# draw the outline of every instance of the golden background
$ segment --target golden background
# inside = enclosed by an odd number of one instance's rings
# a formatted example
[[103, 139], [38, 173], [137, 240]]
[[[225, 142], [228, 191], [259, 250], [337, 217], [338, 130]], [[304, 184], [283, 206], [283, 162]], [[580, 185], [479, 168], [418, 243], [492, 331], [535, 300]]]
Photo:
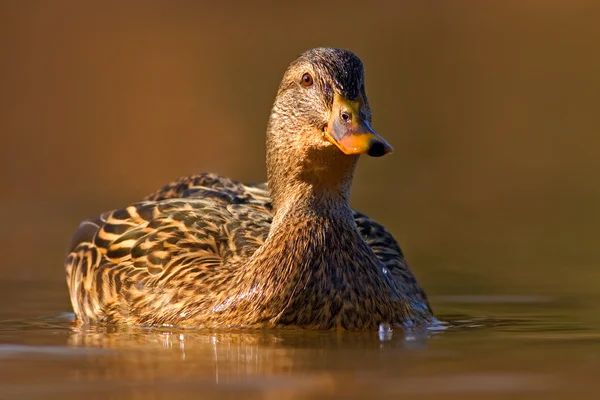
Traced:
[[38, 1], [0, 1], [0, 222], [1, 272], [5, 280], [64, 280], [62, 261], [70, 238], [80, 220], [135, 201], [181, 175], [212, 171], [243, 181], [264, 181], [264, 130], [278, 83], [288, 63], [304, 50], [323, 45], [353, 50], [364, 61], [374, 128], [395, 147], [395, 154], [381, 159], [361, 159], [353, 188], [353, 205], [382, 222], [396, 235], [421, 283], [430, 293], [576, 293], [597, 291], [599, 279], [600, 183], [600, 44], [599, 1], [446, 1], [300, 2], [280, 3], [174, 1], [116, 2]]

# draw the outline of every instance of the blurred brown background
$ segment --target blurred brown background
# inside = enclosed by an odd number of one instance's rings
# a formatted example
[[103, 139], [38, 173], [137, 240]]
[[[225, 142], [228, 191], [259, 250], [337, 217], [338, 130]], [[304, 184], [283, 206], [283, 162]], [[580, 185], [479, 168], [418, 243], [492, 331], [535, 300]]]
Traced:
[[287, 5], [247, 2], [156, 1], [152, 2], [0, 1], [0, 174], [2, 185], [0, 200], [0, 271], [5, 280], [63, 280], [63, 253], [80, 219], [138, 200], [177, 176], [210, 170], [244, 181], [264, 181], [264, 133], [269, 110], [285, 66], [304, 50], [318, 45], [350, 48], [362, 58], [367, 70], [367, 88], [374, 114], [374, 127], [394, 145], [396, 153], [382, 159], [363, 159], [354, 182], [353, 205], [385, 223], [399, 239], [418, 277], [430, 293], [571, 293], [596, 291], [599, 285], [600, 169], [600, 44], [599, 1], [477, 1], [291, 2]]

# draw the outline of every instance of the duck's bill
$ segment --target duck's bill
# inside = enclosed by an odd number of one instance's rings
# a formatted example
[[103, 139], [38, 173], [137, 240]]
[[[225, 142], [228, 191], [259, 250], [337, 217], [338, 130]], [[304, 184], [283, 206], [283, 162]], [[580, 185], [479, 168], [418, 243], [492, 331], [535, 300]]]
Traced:
[[343, 153], [351, 155], [364, 154], [375, 157], [380, 157], [393, 151], [392, 147], [370, 127], [368, 123], [360, 118], [361, 101], [349, 101], [336, 94], [334, 97], [334, 101], [330, 120], [325, 131], [325, 135], [329, 141], [336, 145]]

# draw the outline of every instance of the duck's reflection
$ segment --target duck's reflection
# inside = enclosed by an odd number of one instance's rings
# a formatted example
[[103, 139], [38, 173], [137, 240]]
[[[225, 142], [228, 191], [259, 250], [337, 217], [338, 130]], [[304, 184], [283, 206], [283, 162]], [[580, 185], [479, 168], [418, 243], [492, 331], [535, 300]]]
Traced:
[[103, 356], [89, 355], [96, 358], [94, 373], [115, 377], [142, 380], [192, 376], [196, 379], [208, 380], [217, 384], [248, 378], [262, 378], [282, 377], [324, 380], [331, 371], [374, 370], [385, 368], [388, 362], [398, 363], [415, 351], [427, 345], [428, 331], [413, 332], [409, 335], [400, 332], [383, 336], [377, 332], [318, 332], [296, 331], [199, 331], [150, 328], [103, 326], [74, 327], [68, 343], [72, 346], [102, 348], [108, 350]]

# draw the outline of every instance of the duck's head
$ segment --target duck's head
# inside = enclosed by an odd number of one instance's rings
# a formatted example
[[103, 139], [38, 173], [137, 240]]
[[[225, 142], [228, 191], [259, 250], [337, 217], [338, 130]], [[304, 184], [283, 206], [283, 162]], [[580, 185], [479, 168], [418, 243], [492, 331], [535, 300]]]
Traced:
[[294, 187], [303, 186], [301, 190], [348, 192], [358, 156], [362, 154], [377, 157], [382, 156], [392, 151], [392, 147], [371, 128], [371, 112], [365, 91], [363, 66], [361, 60], [350, 51], [332, 48], [317, 48], [305, 52], [288, 67], [280, 85], [270, 118], [267, 137], [267, 162], [270, 184], [275, 203], [282, 201], [281, 197], [293, 195]]

